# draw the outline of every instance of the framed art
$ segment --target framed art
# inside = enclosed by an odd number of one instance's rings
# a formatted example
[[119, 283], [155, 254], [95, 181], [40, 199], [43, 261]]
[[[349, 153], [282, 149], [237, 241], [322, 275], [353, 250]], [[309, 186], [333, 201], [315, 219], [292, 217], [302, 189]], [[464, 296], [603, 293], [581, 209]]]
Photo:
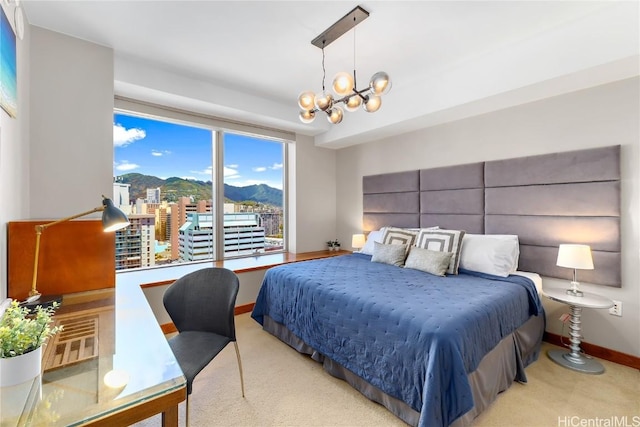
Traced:
[[11, 118], [17, 118], [17, 72], [16, 49], [16, 36], [5, 13], [4, 8], [0, 7], [0, 98], [0, 106]]

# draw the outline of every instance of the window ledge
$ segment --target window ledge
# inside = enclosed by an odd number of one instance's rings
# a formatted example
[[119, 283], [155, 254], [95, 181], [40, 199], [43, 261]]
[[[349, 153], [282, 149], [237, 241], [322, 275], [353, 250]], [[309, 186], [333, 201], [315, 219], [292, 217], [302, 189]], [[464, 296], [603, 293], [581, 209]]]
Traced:
[[[324, 251], [319, 251], [300, 253], [288, 253], [288, 252], [223, 260], [213, 262], [214, 267], [223, 267], [231, 270], [238, 274], [267, 269], [279, 265], [310, 260], [325, 258], [353, 253], [345, 250], [335, 251], [322, 250]], [[165, 268], [139, 270], [134, 272], [120, 271], [116, 273], [116, 283], [126, 285], [130, 283], [135, 284], [144, 288], [166, 285], [173, 282], [178, 278], [183, 276], [188, 273], [204, 268], [211, 265], [210, 263], [200, 263], [196, 264], [178, 265]]]

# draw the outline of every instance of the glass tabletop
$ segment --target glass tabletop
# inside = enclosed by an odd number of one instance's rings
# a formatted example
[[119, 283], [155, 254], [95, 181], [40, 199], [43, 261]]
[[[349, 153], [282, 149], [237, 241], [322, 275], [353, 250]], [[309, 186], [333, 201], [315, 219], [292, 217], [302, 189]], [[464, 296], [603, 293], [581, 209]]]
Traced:
[[0, 426], [70, 426], [84, 424], [124, 409], [130, 408], [157, 397], [185, 387], [185, 379], [173, 354], [140, 287], [130, 285], [81, 297], [65, 297], [54, 319], [64, 325], [64, 329], [49, 341], [43, 352], [43, 373], [31, 381], [13, 386], [0, 388]]

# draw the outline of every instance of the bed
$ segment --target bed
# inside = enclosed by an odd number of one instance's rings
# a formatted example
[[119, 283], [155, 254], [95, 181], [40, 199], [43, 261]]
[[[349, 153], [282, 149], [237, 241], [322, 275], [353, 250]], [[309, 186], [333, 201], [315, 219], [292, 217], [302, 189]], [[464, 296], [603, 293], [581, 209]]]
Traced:
[[[586, 282], [606, 286], [620, 287], [620, 145], [585, 150], [367, 176], [362, 181], [363, 230], [369, 233], [363, 253], [276, 267], [266, 272], [252, 315], [266, 330], [301, 352], [312, 355], [330, 374], [344, 379], [370, 399], [382, 404], [411, 426], [469, 425], [497, 396], [515, 381], [527, 382], [524, 368], [537, 359], [546, 321], [537, 291], [541, 289], [541, 276], [571, 279], [571, 271], [554, 265], [559, 243], [590, 244], [597, 269], [584, 272]], [[415, 246], [429, 251], [433, 242], [448, 240], [442, 235], [423, 246], [422, 234], [445, 233], [459, 237], [458, 244], [438, 251], [453, 253], [444, 278], [429, 269], [406, 268]], [[389, 247], [406, 244], [407, 252], [401, 262], [380, 262], [379, 253], [365, 248], [372, 241]], [[507, 262], [485, 240], [499, 237], [516, 238], [517, 260], [512, 253]], [[471, 241], [485, 242], [470, 253]], [[451, 269], [455, 259], [461, 268]], [[394, 238], [386, 239], [394, 227]], [[521, 273], [517, 269], [539, 273]]]
[[267, 271], [251, 316], [267, 330], [300, 351], [323, 363], [327, 371], [346, 380], [369, 398], [382, 404], [410, 425], [430, 426], [466, 425], [514, 380], [526, 382], [524, 367], [537, 359], [544, 329], [544, 314], [535, 284], [527, 277], [512, 274], [506, 278], [461, 270], [456, 276], [438, 277], [422, 271], [371, 261], [371, 255], [355, 254], [280, 266]]

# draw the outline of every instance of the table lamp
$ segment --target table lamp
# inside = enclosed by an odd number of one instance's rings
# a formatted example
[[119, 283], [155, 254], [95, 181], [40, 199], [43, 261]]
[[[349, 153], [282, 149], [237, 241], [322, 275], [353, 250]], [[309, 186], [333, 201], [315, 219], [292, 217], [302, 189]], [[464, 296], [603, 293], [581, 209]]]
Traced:
[[365, 235], [363, 234], [353, 234], [352, 237], [352, 247], [355, 249], [360, 250], [365, 244]]
[[115, 231], [125, 227], [130, 224], [126, 215], [114, 205], [111, 199], [103, 196], [102, 205], [91, 210], [64, 218], [45, 224], [35, 225], [36, 238], [32, 284], [29, 296], [23, 305], [30, 308], [40, 305], [44, 307], [51, 305], [55, 302], [60, 303], [63, 298], [59, 295], [53, 295], [43, 296], [37, 289], [37, 280], [41, 237], [44, 230], [52, 226], [81, 217], [97, 212], [102, 212], [102, 225], [105, 232]]
[[573, 270], [573, 279], [571, 283], [571, 288], [566, 290], [567, 294], [579, 297], [583, 297], [583, 293], [579, 289], [579, 284], [576, 278], [576, 270], [579, 269], [592, 270], [594, 267], [590, 248], [588, 245], [576, 244], [560, 244], [559, 247], [557, 261], [557, 265], [561, 267], [572, 268]]

